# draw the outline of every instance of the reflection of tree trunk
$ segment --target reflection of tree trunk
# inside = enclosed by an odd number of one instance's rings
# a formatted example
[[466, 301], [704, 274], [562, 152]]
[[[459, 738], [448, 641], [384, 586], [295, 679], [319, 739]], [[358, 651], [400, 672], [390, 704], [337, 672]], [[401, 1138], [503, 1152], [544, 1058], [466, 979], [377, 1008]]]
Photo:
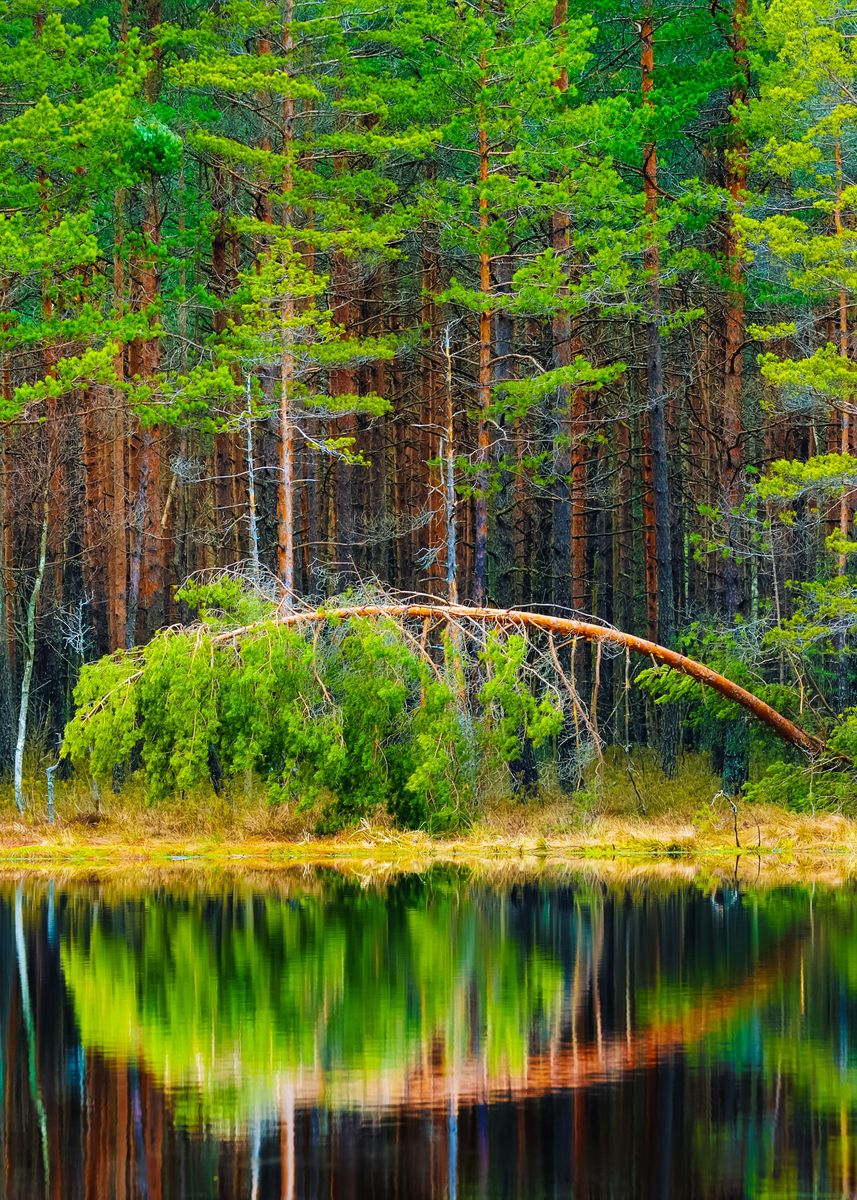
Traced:
[[[49, 1191], [50, 1173], [50, 1163], [48, 1149], [46, 1115], [37, 1073], [35, 1032], [29, 986], [26, 940], [23, 925], [23, 883], [19, 882], [16, 889], [15, 906], [15, 932], [16, 954], [22, 1001], [22, 1012], [27, 1042], [30, 1091], [39, 1126], [45, 1182], [45, 1194]], [[48, 519], [46, 502], [43, 542], [46, 546]]]
[[49, 487], [45, 498], [35, 579], [28, 603], [24, 647], [24, 660], [18, 716], [18, 725], [14, 759], [14, 791], [16, 806], [20, 814], [24, 809], [23, 792], [23, 762], [26, 740], [30, 696], [35, 657], [36, 621], [39, 597], [46, 568], [50, 508]]
[[280, 1140], [281, 1200], [294, 1200], [295, 1190], [295, 1106], [294, 1087], [290, 1084], [280, 1086]]
[[113, 1194], [116, 1200], [126, 1200], [128, 1193], [127, 1185], [128, 1133], [129, 1100], [127, 1071], [120, 1065], [115, 1072], [115, 1152], [113, 1156]]
[[250, 1125], [250, 1200], [259, 1200], [260, 1193], [259, 1188], [261, 1169], [261, 1122], [257, 1114], [252, 1119]]

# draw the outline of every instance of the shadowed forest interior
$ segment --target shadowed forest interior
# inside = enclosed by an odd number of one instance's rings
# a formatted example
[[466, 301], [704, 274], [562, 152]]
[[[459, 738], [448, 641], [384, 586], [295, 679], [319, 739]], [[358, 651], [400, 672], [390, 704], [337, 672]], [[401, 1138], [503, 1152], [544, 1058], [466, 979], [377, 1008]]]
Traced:
[[[854, 6], [823, 0], [607, 3], [566, 0], [397, 0], [374, 8], [353, 0], [223, 0], [219, 3], [8, 1], [3, 13], [0, 94], [0, 768], [14, 775], [19, 807], [26, 754], [41, 778], [77, 708], [65, 750], [118, 787], [135, 769], [138, 742], [122, 727], [120, 754], [98, 757], [80, 714], [128, 683], [138, 646], [164, 647], [158, 670], [194, 674], [196, 629], [181, 654], [160, 630], [202, 619], [204, 629], [267, 621], [284, 608], [398, 595], [582, 616], [689, 654], [767, 701], [852, 762], [857, 740], [852, 526], [857, 495], [854, 346], [857, 73]], [[479, 670], [457, 663], [455, 636], [423, 631], [417, 667], [404, 654], [421, 632], [398, 631], [384, 650], [353, 629], [306, 687], [332, 706], [353, 758], [347, 703], [363, 708], [342, 663], [386, 670], [402, 705], [444, 715], [450, 771], [466, 757], [450, 714], [456, 695], [493, 714], [514, 788], [530, 788], [537, 756], [554, 755], [560, 785], [579, 789], [603, 742], [656, 745], [669, 775], [682, 748], [709, 750], [729, 795], [747, 783], [796, 807], [842, 806], [855, 789], [847, 772], [815, 788], [802, 763], [749, 728], [745, 714], [663, 668], [585, 643], [518, 650], [514, 637], [488, 638], [475, 655]], [[146, 770], [180, 793], [203, 778], [261, 770], [282, 794], [300, 762], [322, 791], [349, 790], [320, 748], [309, 747], [226, 754], [238, 736], [221, 704], [181, 770], [178, 733]], [[411, 824], [460, 816], [461, 799], [426, 779], [431, 721], [376, 738], [360, 769], [378, 768], [378, 746], [406, 738], [417, 748], [388, 786], [432, 795], [398, 817]], [[152, 739], [153, 682], [133, 716]], [[160, 689], [160, 706], [201, 703]], [[519, 678], [529, 669], [541, 681], [527, 700]], [[425, 682], [444, 660], [443, 695]], [[101, 742], [118, 738], [115, 706]], [[575, 699], [557, 699], [570, 670]]]

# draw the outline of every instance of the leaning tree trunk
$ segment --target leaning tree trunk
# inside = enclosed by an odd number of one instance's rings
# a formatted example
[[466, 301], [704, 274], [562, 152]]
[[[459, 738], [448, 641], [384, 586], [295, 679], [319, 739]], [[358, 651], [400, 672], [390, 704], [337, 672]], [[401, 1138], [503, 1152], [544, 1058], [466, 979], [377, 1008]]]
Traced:
[[[419, 620], [426, 636], [433, 621], [453, 625], [474, 622], [515, 630], [536, 630], [566, 638], [580, 638], [621, 648], [646, 657], [681, 673], [714, 690], [730, 701], [741, 706], [770, 729], [776, 736], [812, 757], [826, 753], [831, 761], [841, 767], [854, 768], [852, 757], [841, 752], [828, 750], [823, 741], [795, 724], [759, 697], [708, 667], [671, 648], [620, 630], [586, 621], [530, 611], [447, 604], [403, 604], [358, 605], [334, 608], [278, 609], [276, 621], [283, 626], [343, 621], [353, 618], [384, 618], [398, 621]], [[265, 623], [248, 625], [216, 634], [211, 638], [212, 644], [221, 645], [264, 630]], [[87, 710], [87, 719], [98, 712], [107, 700], [107, 695]], [[142, 676], [142, 667], [128, 677], [127, 683], [132, 684]]]
[[[549, 634], [611, 644], [648, 658], [690, 677], [744, 708], [782, 740], [815, 758], [826, 750], [824, 742], [795, 724], [759, 697], [705, 665], [661, 644], [614, 628], [585, 621], [529, 611], [460, 605], [408, 604], [380, 604], [348, 607], [280, 611], [277, 619], [279, 624], [294, 625], [345, 620], [352, 618], [380, 618], [448, 622], [476, 621], [512, 629], [537, 629]], [[225, 643], [250, 633], [257, 627], [250, 625], [215, 635], [212, 642]], [[846, 755], [835, 754], [842, 763], [851, 763]]]

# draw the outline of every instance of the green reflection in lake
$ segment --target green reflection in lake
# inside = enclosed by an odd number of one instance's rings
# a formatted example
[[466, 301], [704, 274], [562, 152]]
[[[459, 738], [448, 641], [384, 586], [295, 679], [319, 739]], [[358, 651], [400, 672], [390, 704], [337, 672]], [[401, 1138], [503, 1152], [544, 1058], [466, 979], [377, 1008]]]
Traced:
[[857, 1188], [857, 918], [854, 890], [796, 887], [765, 890], [673, 880], [621, 884], [570, 871], [538, 880], [480, 881], [463, 872], [437, 870], [380, 883], [328, 872], [284, 872], [262, 882], [186, 880], [167, 886], [26, 883], [0, 890], [0, 950], [29, 983], [30, 1007], [25, 1011], [15, 973], [0, 979], [6, 1173], [0, 1196], [162, 1197], [374, 1195], [415, 1197], [666, 1196], [851, 1196]]
[[243, 898], [213, 907], [208, 898], [104, 908], [86, 929], [63, 939], [61, 964], [85, 1047], [130, 1060], [140, 1059], [158, 1080], [181, 1092], [181, 1119], [238, 1121], [273, 1097], [272, 1076], [331, 1104], [362, 1103], [402, 1090], [407, 1072], [420, 1068], [426, 1054], [448, 1065], [479, 1057], [490, 1075], [522, 1073], [531, 1039], [546, 1039], [560, 1016], [566, 984], [560, 960], [539, 937], [511, 937], [508, 895], [491, 889], [469, 889], [463, 880], [436, 874], [427, 880], [408, 880], [389, 889], [366, 888], [332, 877], [323, 888], [294, 888], [287, 898]]

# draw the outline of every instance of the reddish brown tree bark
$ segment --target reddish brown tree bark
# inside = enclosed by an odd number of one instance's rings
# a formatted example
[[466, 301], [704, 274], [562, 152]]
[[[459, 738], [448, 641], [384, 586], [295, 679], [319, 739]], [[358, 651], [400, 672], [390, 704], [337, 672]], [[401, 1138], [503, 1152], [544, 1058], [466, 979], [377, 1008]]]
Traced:
[[743, 204], [747, 179], [747, 147], [740, 129], [743, 108], [747, 105], [749, 71], [743, 27], [747, 11], [746, 0], [735, 0], [730, 44], [738, 77], [730, 92], [733, 138], [726, 154], [726, 178], [731, 208], [727, 215], [725, 254], [728, 280], [725, 315], [725, 355], [722, 409], [722, 434], [720, 468], [727, 510], [728, 557], [723, 560], [723, 610], [731, 620], [743, 605], [743, 581], [740, 560], [740, 534], [734, 513], [743, 500], [743, 378], [745, 329], [744, 268], [734, 214]]
[[[487, 190], [489, 174], [489, 151], [486, 124], [487, 115], [482, 106], [477, 136], [479, 160], [479, 185], [478, 222], [480, 235], [479, 280], [480, 298], [477, 403], [477, 429], [474, 522], [473, 567], [471, 591], [473, 600], [478, 604], [484, 603], [487, 596], [488, 566], [488, 472], [490, 449], [490, 439], [488, 419], [491, 399], [491, 342], [492, 312], [490, 307], [491, 285], [490, 257], [488, 243], [489, 212]], [[487, 88], [487, 58], [483, 49], [481, 60], [481, 89]]]
[[[127, 624], [127, 578], [128, 572], [126, 500], [126, 466], [127, 420], [125, 397], [120, 386], [113, 390], [107, 418], [108, 434], [107, 509], [108, 640], [111, 651], [125, 644]], [[114, 212], [113, 306], [116, 317], [122, 317], [125, 305], [125, 285], [123, 251], [124, 229], [124, 192], [120, 189], [115, 197]], [[114, 369], [118, 382], [124, 380], [124, 349], [120, 345], [114, 363]]]
[[[649, 463], [651, 495], [647, 502], [654, 519], [654, 539], [650, 527], [646, 532], [647, 580], [651, 586], [653, 555], [656, 566], [657, 627], [659, 639], [670, 644], [675, 634], [668, 451], [667, 447], [663, 374], [663, 353], [660, 328], [661, 310], [660, 249], [657, 223], [659, 202], [656, 141], [650, 140], [645, 144], [643, 164], [646, 225], [646, 240], [644, 260], [648, 276], [649, 306], [646, 323], [647, 345], [647, 383], [648, 387], [646, 421], [647, 435], [644, 458]], [[649, 114], [653, 114], [654, 59], [653, 22], [651, 10], [647, 8], [641, 24], [641, 57], [643, 105]]]

